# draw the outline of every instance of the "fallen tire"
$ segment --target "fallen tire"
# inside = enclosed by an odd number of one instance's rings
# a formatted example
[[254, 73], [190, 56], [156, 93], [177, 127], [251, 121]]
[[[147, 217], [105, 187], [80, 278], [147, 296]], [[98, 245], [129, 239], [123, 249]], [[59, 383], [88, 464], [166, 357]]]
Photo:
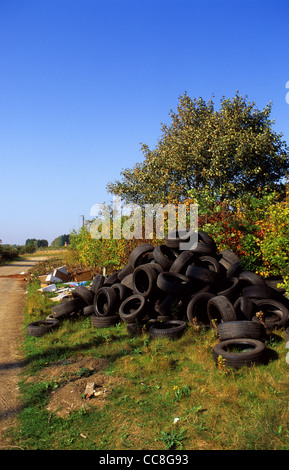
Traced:
[[94, 314], [95, 313], [94, 309], [94, 305], [88, 305], [83, 308], [83, 315], [85, 316], [89, 316]]
[[149, 330], [149, 334], [151, 338], [164, 337], [174, 339], [180, 338], [186, 330], [187, 326], [186, 322], [181, 320], [167, 320], [169, 321], [157, 322], [153, 323]]
[[72, 292], [72, 297], [75, 298], [79, 298], [83, 300], [87, 305], [92, 305], [94, 300], [94, 295], [96, 294], [87, 288], [88, 287], [82, 286], [77, 286]]
[[55, 318], [60, 319], [58, 318], [70, 316], [79, 312], [82, 311], [86, 304], [85, 304], [83, 300], [79, 298], [74, 298], [76, 299], [73, 299], [51, 307], [51, 315]]
[[250, 338], [254, 339], [263, 340], [265, 333], [265, 327], [260, 323], [256, 323], [252, 321], [233, 321], [227, 322], [219, 323], [217, 327], [217, 332], [221, 341], [230, 339], [243, 338]]
[[264, 342], [255, 339], [249, 338], [238, 338], [236, 339], [230, 339], [223, 341], [217, 344], [213, 347], [213, 357], [215, 362], [218, 363], [221, 357], [221, 359], [225, 360], [225, 367], [227, 366], [235, 368], [239, 368], [243, 366], [248, 366], [259, 362], [263, 359], [265, 351], [265, 346]]
[[[287, 308], [280, 302], [276, 300], [272, 299], [262, 299], [254, 301], [255, 307], [255, 314], [252, 319], [252, 321], [257, 322], [264, 322], [266, 328], [271, 329], [283, 327], [288, 323], [289, 319], [289, 312]], [[259, 312], [263, 312], [261, 316], [257, 316]]]
[[123, 301], [119, 308], [119, 315], [122, 320], [127, 323], [134, 323], [141, 320], [145, 317], [147, 313], [146, 304], [146, 299], [143, 295], [134, 294]]
[[41, 320], [33, 322], [27, 325], [26, 331], [28, 336], [33, 336], [40, 337], [49, 332], [53, 330], [59, 326], [59, 321], [56, 319], [49, 319], [51, 320], [45, 319], [47, 320]]
[[[185, 229], [179, 229], [177, 230], [173, 230], [169, 232], [168, 233], [165, 237], [165, 245], [173, 249], [174, 249], [178, 250], [183, 249], [187, 251], [192, 249], [192, 244], [197, 241], [197, 235], [196, 233], [192, 231], [188, 231]], [[191, 238], [191, 236], [193, 241], [192, 243]]]
[[100, 317], [94, 314], [90, 317], [91, 319], [91, 325], [98, 328], [106, 328], [111, 326], [115, 326], [118, 322], [119, 324], [119, 316], [117, 315], [115, 315]]
[[226, 322], [231, 321], [237, 321], [236, 313], [235, 309], [231, 302], [224, 296], [215, 296], [208, 301], [208, 305], [207, 310], [211, 326], [215, 320], [217, 324], [222, 321]]

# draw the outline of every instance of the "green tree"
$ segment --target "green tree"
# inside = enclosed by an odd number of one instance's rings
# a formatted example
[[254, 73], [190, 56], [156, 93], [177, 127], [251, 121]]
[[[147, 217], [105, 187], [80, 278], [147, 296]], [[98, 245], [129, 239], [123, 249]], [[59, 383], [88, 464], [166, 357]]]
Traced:
[[258, 196], [260, 188], [281, 192], [285, 190], [283, 180], [289, 167], [289, 150], [281, 135], [272, 130], [274, 122], [270, 119], [272, 104], [268, 104], [263, 110], [258, 110], [253, 102], [249, 102], [247, 97], [243, 97], [237, 92], [233, 99], [221, 98], [219, 110], [215, 109], [213, 99], [206, 102], [202, 99], [191, 99], [186, 93], [180, 97], [177, 112], [170, 111], [171, 125], [162, 125], [162, 135], [153, 151], [146, 144], [142, 145], [144, 161], [136, 165], [131, 169], [126, 169], [121, 173], [122, 179], [108, 184], [107, 188], [110, 193], [120, 196], [125, 201], [139, 204], [154, 203], [180, 202], [187, 198], [190, 191], [199, 194], [203, 192], [219, 199], [233, 199], [245, 193]]

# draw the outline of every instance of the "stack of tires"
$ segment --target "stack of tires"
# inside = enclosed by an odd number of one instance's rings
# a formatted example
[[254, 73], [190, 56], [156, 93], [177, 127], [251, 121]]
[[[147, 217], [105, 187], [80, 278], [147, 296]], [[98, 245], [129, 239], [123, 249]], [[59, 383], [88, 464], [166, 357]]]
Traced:
[[184, 332], [189, 324], [203, 326], [207, 328], [216, 328], [220, 341], [213, 348], [213, 356], [216, 363], [221, 356], [228, 366], [237, 367], [262, 360], [265, 352], [265, 335], [267, 330], [288, 327], [289, 317], [288, 300], [282, 291], [255, 273], [242, 270], [240, 258], [230, 250], [217, 251], [217, 247], [213, 238], [203, 231], [199, 230], [197, 243], [188, 250], [181, 250], [181, 243], [190, 240], [190, 233], [181, 230], [173, 237], [171, 232], [166, 236], [163, 244], [155, 246], [149, 243], [144, 243], [136, 247], [130, 254], [128, 262], [125, 267], [106, 278], [99, 273], [95, 276], [90, 287], [80, 286], [73, 290], [73, 299], [52, 307], [51, 316], [46, 321], [82, 315], [91, 315], [91, 325], [100, 328], [114, 325], [122, 321], [126, 323], [128, 335], [139, 335], [145, 330], [153, 337], [179, 338]]

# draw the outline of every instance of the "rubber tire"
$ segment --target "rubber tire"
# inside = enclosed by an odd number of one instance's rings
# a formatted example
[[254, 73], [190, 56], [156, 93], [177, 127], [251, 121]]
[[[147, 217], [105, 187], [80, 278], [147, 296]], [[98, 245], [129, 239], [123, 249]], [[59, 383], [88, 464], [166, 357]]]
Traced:
[[122, 281], [122, 279], [133, 272], [133, 268], [131, 264], [129, 263], [127, 263], [122, 269], [118, 271], [118, 277], [119, 281]]
[[83, 286], [77, 286], [72, 292], [72, 297], [75, 298], [79, 298], [83, 300], [87, 305], [92, 305], [94, 300], [95, 293], [88, 289], [87, 287]]
[[177, 255], [173, 250], [166, 245], [159, 245], [157, 246], [156, 246], [153, 252], [153, 256], [156, 262], [161, 266], [164, 271], [169, 271], [173, 263], [176, 259]]
[[136, 268], [133, 273], [133, 289], [135, 293], [142, 295], [145, 297], [151, 296], [157, 289], [157, 279], [160, 272], [158, 268], [156, 267], [154, 263], [148, 263], [150, 264], [141, 265]]
[[143, 258], [149, 253], [153, 251], [155, 247], [153, 245], [146, 243], [140, 245], [133, 249], [129, 256], [129, 262], [132, 267], [135, 268], [143, 262]]
[[138, 294], [134, 294], [123, 301], [119, 308], [119, 315], [122, 320], [126, 323], [135, 323], [136, 321], [140, 321], [146, 316], [147, 312], [147, 308], [146, 299], [144, 296]]
[[221, 341], [230, 339], [243, 338], [248, 338], [257, 339], [263, 341], [265, 334], [265, 327], [261, 323], [257, 323], [252, 321], [233, 321], [229, 322], [223, 322], [218, 324], [217, 328], [217, 332]]
[[254, 302], [249, 297], [245, 297], [241, 296], [235, 301], [234, 305], [233, 303], [236, 312], [237, 320], [241, 320], [239, 321], [246, 320], [252, 320], [252, 318], [254, 314]]
[[94, 314], [90, 317], [91, 319], [91, 325], [98, 328], [106, 328], [111, 326], [115, 326], [120, 320], [119, 316], [117, 315], [106, 316], [100, 317]]
[[90, 287], [90, 290], [94, 293], [96, 293], [99, 288], [102, 287], [105, 279], [103, 275], [101, 274], [96, 274], [94, 277]]
[[[259, 310], [263, 311], [264, 307], [268, 306], [272, 313], [272, 315], [267, 315], [266, 319], [266, 312], [267, 311], [263, 312], [265, 316], [264, 321], [266, 328], [271, 330], [275, 328], [279, 328], [283, 327], [287, 325], [289, 320], [289, 312], [287, 308], [280, 302], [276, 300], [272, 299], [262, 299], [254, 301], [256, 312], [260, 311]], [[255, 314], [251, 321], [261, 322]], [[271, 308], [273, 308], [273, 313], [271, 309]]]
[[213, 271], [205, 267], [200, 266], [196, 265], [189, 265], [186, 270], [186, 271], [185, 275], [189, 278], [195, 280], [200, 281], [206, 284], [215, 284], [219, 282], [220, 280], [220, 274], [215, 271]]
[[190, 279], [186, 276], [179, 273], [167, 272], [163, 272], [158, 275], [157, 280], [157, 285], [161, 290], [166, 292], [171, 295], [178, 297], [189, 293], [192, 283]]
[[169, 320], [160, 322], [158, 321], [152, 324], [152, 325], [149, 329], [149, 334], [151, 338], [155, 338], [159, 337], [164, 338], [164, 337], [172, 339], [177, 339], [181, 337], [185, 331], [187, 327], [187, 322], [180, 320]]
[[94, 305], [88, 305], [84, 307], [82, 312], [84, 316], [89, 316], [94, 314], [95, 313], [94, 309]]
[[117, 312], [119, 303], [117, 294], [115, 290], [110, 286], [104, 286], [99, 289], [95, 295], [94, 300], [94, 308], [96, 316], [106, 316], [115, 315]]
[[49, 320], [45, 319], [47, 320], [43, 320], [35, 321], [27, 325], [26, 331], [28, 336], [31, 336], [40, 337], [49, 332], [55, 329], [59, 326], [59, 322], [57, 319], [53, 319]]
[[198, 259], [197, 264], [202, 267], [204, 267], [212, 271], [217, 273], [221, 273], [221, 267], [219, 261], [215, 258], [211, 256], [200, 256]]
[[240, 260], [239, 256], [235, 254], [232, 250], [227, 249], [223, 249], [219, 254], [219, 260], [226, 260], [229, 265], [230, 266], [234, 264], [235, 263], [240, 263], [241, 260]]
[[195, 255], [191, 251], [185, 250], [180, 253], [172, 264], [169, 270], [171, 272], [179, 273], [184, 274], [188, 265], [193, 263], [195, 259]]
[[268, 286], [254, 285], [250, 285], [252, 286], [246, 286], [246, 287], [242, 289], [242, 296], [255, 299], [273, 299], [276, 295], [276, 291]]
[[226, 322], [231, 321], [237, 321], [236, 313], [235, 309], [231, 302], [225, 296], [221, 296], [217, 295], [219, 296], [215, 296], [208, 301], [207, 313], [212, 326], [213, 320], [217, 320], [217, 324], [222, 321]]
[[[243, 366], [248, 366], [259, 362], [263, 359], [265, 352], [265, 346], [264, 342], [255, 339], [249, 338], [239, 338], [235, 339], [230, 339], [220, 342], [213, 347], [213, 357], [215, 362], [217, 363], [220, 356], [225, 360], [225, 367], [227, 366], [235, 368], [239, 368]], [[253, 348], [248, 351], [236, 352], [231, 352], [226, 349], [235, 345], [244, 346], [249, 346]]]
[[187, 311], [186, 311], [188, 322], [195, 326], [194, 319], [195, 317], [198, 325], [200, 323], [205, 326], [210, 326], [210, 320], [208, 316], [208, 301], [216, 296], [212, 293], [208, 292], [204, 292], [193, 295], [189, 302], [187, 306]]
[[266, 284], [265, 280], [255, 273], [250, 271], [243, 271], [239, 276], [239, 281], [242, 288], [243, 288], [250, 285], [255, 285], [266, 286]]
[[53, 317], [58, 319], [62, 317], [66, 317], [79, 312], [83, 310], [83, 309], [86, 305], [83, 300], [79, 298], [77, 298], [55, 305], [51, 307], [51, 314]]

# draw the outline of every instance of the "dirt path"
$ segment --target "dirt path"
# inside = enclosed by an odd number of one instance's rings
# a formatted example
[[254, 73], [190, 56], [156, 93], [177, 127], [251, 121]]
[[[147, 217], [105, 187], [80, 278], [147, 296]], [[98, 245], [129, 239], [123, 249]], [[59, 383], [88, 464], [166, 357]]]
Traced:
[[44, 259], [39, 257], [10, 263], [4, 266], [0, 266], [0, 449], [4, 447], [7, 443], [4, 433], [10, 426], [15, 425], [19, 409], [18, 387], [19, 373], [24, 365], [20, 350], [23, 336], [22, 324], [25, 304], [25, 294], [27, 286], [23, 276], [19, 273], [27, 272], [38, 262]]

